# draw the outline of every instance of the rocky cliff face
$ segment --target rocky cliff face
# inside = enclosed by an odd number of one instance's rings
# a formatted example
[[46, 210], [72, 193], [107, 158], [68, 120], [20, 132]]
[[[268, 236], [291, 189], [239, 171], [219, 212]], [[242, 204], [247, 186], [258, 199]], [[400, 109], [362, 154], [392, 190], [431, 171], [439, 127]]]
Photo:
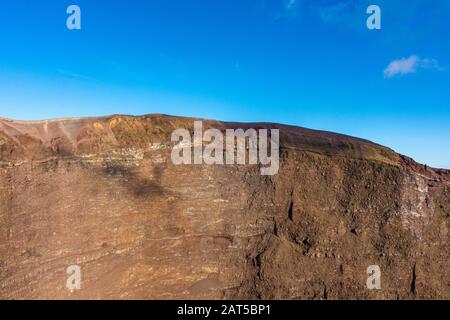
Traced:
[[[265, 299], [381, 299], [450, 298], [450, 175], [448, 171], [427, 168], [386, 148], [367, 141], [340, 135], [275, 124], [246, 124], [203, 121], [205, 125], [223, 130], [230, 128], [280, 128], [280, 169], [276, 176], [262, 176], [256, 165], [173, 165], [170, 156], [173, 145], [169, 137], [176, 128], [193, 128], [193, 119], [156, 115], [138, 117], [120, 116], [26, 122], [0, 119], [0, 299], [42, 298], [81, 299], [115, 298], [162, 299], [234, 298]], [[81, 271], [81, 290], [70, 290], [66, 287], [67, 267], [78, 264]], [[366, 269], [371, 265], [379, 265], [381, 272], [381, 290], [368, 290]]]

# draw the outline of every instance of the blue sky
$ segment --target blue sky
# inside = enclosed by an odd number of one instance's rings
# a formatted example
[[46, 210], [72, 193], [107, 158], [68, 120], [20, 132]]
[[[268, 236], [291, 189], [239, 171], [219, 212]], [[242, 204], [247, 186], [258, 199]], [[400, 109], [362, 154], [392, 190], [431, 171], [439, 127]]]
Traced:
[[[238, 1], [222, 0], [114, 0], [4, 0], [0, 4], [0, 116], [18, 119], [37, 119], [96, 115], [161, 113], [236, 121], [263, 121], [278, 122], [343, 133], [375, 141], [432, 166], [450, 168], [450, 0], [242, 0]], [[366, 7], [371, 4], [378, 4], [382, 11], [382, 30], [371, 31], [366, 28]], [[72, 4], [80, 5], [82, 15], [82, 30], [69, 31], [66, 27], [66, 8]]]

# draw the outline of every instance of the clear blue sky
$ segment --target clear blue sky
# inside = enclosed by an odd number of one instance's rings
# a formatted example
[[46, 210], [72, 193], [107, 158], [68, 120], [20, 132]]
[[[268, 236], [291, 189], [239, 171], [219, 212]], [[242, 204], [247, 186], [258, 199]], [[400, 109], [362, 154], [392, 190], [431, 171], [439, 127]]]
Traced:
[[[116, 113], [132, 114], [161, 113], [239, 121], [271, 121], [339, 132], [369, 139], [433, 166], [450, 168], [450, 1], [446, 0], [213, 0], [70, 0], [3, 0], [0, 4], [0, 116], [18, 119], [37, 119], [76, 116], [106, 115]], [[366, 9], [369, 4], [378, 4], [382, 11], [382, 30], [370, 32], [366, 27]], [[69, 4], [78, 4], [82, 11], [82, 30], [69, 31], [66, 27], [66, 10]]]

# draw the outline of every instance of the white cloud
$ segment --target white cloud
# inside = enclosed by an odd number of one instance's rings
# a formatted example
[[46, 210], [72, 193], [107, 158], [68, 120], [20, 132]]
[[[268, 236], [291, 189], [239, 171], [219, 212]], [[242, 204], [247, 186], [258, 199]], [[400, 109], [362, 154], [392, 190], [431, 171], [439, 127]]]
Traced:
[[299, 9], [300, 5], [299, 0], [283, 0], [282, 2], [278, 2], [283, 5], [281, 5], [278, 12], [274, 15], [274, 19], [277, 20], [284, 18], [293, 18], [297, 17], [299, 13]]
[[319, 11], [321, 19], [326, 23], [347, 22], [353, 18], [353, 14], [355, 9], [355, 3], [352, 4], [351, 1], [343, 2], [340, 1], [333, 5], [319, 6]]
[[399, 75], [404, 75], [413, 73], [417, 72], [417, 70], [422, 68], [442, 70], [442, 69], [436, 59], [430, 59], [426, 58], [422, 59], [415, 55], [412, 55], [411, 57], [398, 59], [391, 62], [384, 71], [385, 77], [390, 78]]
[[289, 10], [293, 9], [296, 5], [297, 0], [286, 0], [285, 5], [285, 10], [289, 11]]
[[60, 74], [66, 77], [81, 79], [86, 80], [92, 80], [90, 77], [77, 73], [69, 71], [62, 69], [57, 69], [56, 71]]
[[416, 72], [419, 64], [420, 59], [417, 56], [413, 55], [408, 58], [404, 58], [392, 61], [387, 67], [384, 71], [385, 78], [386, 77], [392, 77], [396, 75], [403, 75]]

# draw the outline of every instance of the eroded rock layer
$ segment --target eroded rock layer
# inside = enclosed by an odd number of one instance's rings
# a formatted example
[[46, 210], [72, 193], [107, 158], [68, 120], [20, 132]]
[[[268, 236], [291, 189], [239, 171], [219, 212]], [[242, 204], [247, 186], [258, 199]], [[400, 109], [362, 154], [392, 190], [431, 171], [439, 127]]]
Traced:
[[[237, 299], [375, 299], [450, 298], [450, 175], [448, 171], [427, 168], [386, 148], [364, 140], [330, 133], [274, 124], [247, 124], [204, 121], [205, 128], [280, 128], [280, 172], [273, 176], [262, 176], [256, 165], [173, 165], [170, 156], [173, 144], [170, 140], [171, 133], [178, 128], [193, 129], [193, 119], [158, 115], [135, 117], [117, 116], [25, 122], [0, 119], [0, 298], [7, 299], [120, 299]], [[366, 269], [371, 265], [379, 265], [382, 273], [380, 290], [368, 290]], [[82, 281], [80, 290], [67, 290], [67, 268], [72, 265], [80, 266]]]

